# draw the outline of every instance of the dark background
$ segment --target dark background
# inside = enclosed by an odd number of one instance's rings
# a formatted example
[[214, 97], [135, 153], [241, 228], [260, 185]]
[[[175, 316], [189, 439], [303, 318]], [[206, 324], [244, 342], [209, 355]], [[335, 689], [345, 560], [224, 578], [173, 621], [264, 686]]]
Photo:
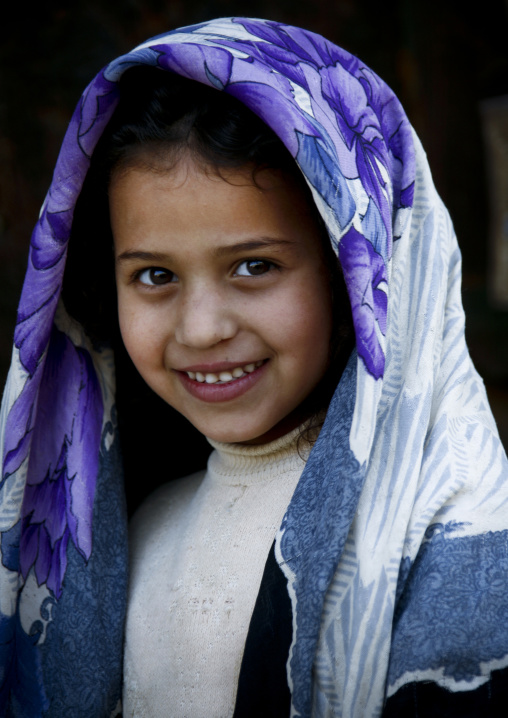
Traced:
[[508, 311], [495, 310], [488, 302], [488, 275], [489, 197], [479, 104], [482, 99], [508, 94], [508, 3], [504, 0], [486, 0], [480, 3], [446, 0], [400, 0], [396, 3], [379, 0], [269, 0], [187, 0], [65, 0], [33, 3], [10, 1], [0, 17], [0, 377], [2, 384], [9, 364], [16, 308], [26, 263], [29, 238], [47, 188], [66, 125], [84, 87], [105, 63], [151, 36], [184, 25], [222, 16], [237, 15], [274, 19], [314, 30], [359, 56], [391, 85], [401, 100], [427, 152], [436, 185], [452, 216], [464, 257], [463, 299], [467, 315], [467, 338], [473, 360], [484, 379], [503, 440], [508, 447]]

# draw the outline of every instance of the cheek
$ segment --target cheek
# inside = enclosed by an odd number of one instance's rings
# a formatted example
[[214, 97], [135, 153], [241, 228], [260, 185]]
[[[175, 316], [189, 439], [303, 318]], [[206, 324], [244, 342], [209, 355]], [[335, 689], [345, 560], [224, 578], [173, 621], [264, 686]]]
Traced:
[[330, 356], [331, 330], [331, 324], [326, 315], [322, 315], [316, 316], [309, 316], [302, 322], [298, 336], [295, 339], [295, 346], [298, 341], [299, 351], [299, 355], [295, 358], [298, 362], [300, 371], [313, 384], [317, 384], [323, 376], [328, 368]]
[[119, 326], [123, 342], [128, 354], [139, 371], [143, 376], [146, 368], [161, 362], [163, 358], [163, 339], [160, 334], [161, 325], [156, 320], [151, 312], [142, 311], [126, 302], [121, 300], [119, 295], [118, 311]]
[[277, 325], [274, 329], [274, 336], [278, 336], [278, 341], [285, 346], [285, 352], [297, 371], [307, 380], [312, 383], [317, 383], [327, 369], [329, 360], [332, 329], [332, 305], [331, 294], [328, 290], [326, 280], [319, 284], [316, 280], [303, 283], [291, 297], [287, 297], [285, 304], [286, 310], [279, 313]]

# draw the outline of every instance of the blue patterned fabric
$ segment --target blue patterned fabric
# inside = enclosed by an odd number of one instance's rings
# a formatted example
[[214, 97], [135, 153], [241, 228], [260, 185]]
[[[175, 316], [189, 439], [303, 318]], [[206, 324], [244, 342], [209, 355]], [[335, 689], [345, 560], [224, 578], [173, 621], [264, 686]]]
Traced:
[[356, 333], [356, 348], [329, 407], [326, 420], [277, 536], [276, 555], [288, 581], [294, 621], [288, 672], [293, 716], [362, 718], [381, 715], [386, 699], [412, 683], [430, 682], [457, 695], [485, 686], [493, 671], [508, 667], [507, 463], [481, 382], [467, 353], [460, 293], [460, 256], [449, 217], [434, 189], [425, 155], [398, 101], [389, 88], [358, 59], [313, 33], [273, 22], [228, 18], [181, 29], [153, 39], [108, 65], [86, 89], [70, 123], [46, 201], [33, 234], [27, 275], [19, 308], [11, 369], [2, 404], [0, 511], [0, 714], [14, 717], [109, 716], [120, 711], [123, 618], [125, 612], [127, 547], [121, 460], [118, 450], [112, 354], [92, 345], [81, 327], [68, 317], [59, 299], [73, 211], [96, 144], [118, 101], [117, 81], [128, 67], [145, 64], [183, 75], [235, 96], [259, 115], [281, 138], [304, 173], [344, 271]]

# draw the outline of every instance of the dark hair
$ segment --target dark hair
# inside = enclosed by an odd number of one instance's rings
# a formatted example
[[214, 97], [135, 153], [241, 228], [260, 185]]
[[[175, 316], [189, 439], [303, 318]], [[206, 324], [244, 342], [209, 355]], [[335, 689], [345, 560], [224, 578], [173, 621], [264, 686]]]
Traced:
[[177, 163], [184, 152], [205, 169], [212, 169], [217, 172], [224, 168], [238, 168], [251, 164], [255, 171], [262, 168], [281, 169], [302, 178], [292, 157], [278, 137], [264, 122], [233, 96], [189, 79], [151, 67], [135, 67], [126, 72], [120, 80], [120, 103], [98, 147], [104, 170], [108, 173], [134, 165], [147, 164], [164, 171]]
[[[222, 170], [250, 166], [254, 184], [257, 172], [267, 168], [282, 172], [298, 184], [321, 231], [322, 247], [330, 274], [333, 302], [334, 327], [329, 370], [318, 388], [307, 401], [307, 413], [317, 418], [309, 424], [303, 438], [312, 437], [320, 413], [328, 404], [353, 347], [353, 334], [350, 308], [341, 271], [326, 230], [301, 172], [287, 149], [271, 129], [241, 102], [226, 93], [160, 69], [151, 67], [138, 67], [127, 70], [119, 82], [120, 101], [94, 152], [88, 174], [76, 206], [63, 289], [63, 299], [68, 312], [82, 324], [94, 342], [112, 342], [116, 353], [124, 354], [121, 364], [130, 365], [119, 334], [114, 274], [113, 245], [109, 219], [108, 188], [112, 175], [140, 165], [156, 171], [170, 171], [185, 154], [206, 171], [221, 174]], [[125, 382], [132, 397], [136, 371], [130, 371]]]

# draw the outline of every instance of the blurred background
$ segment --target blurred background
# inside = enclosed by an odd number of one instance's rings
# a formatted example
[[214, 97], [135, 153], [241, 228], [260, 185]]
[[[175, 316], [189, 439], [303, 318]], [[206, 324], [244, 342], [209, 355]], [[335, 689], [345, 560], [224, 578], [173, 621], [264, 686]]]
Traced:
[[36, 2], [9, 2], [2, 10], [0, 37], [0, 377], [2, 385], [8, 368], [17, 303], [24, 274], [30, 235], [47, 188], [67, 123], [84, 87], [106, 63], [149, 37], [177, 27], [217, 17], [234, 15], [266, 18], [310, 28], [358, 56], [395, 89], [427, 152], [436, 185], [452, 216], [462, 250], [464, 266], [463, 299], [467, 317], [467, 339], [473, 360], [485, 382], [503, 441], [508, 445], [508, 0], [489, 0], [469, 4], [456, 0], [229, 0], [40, 0]]

